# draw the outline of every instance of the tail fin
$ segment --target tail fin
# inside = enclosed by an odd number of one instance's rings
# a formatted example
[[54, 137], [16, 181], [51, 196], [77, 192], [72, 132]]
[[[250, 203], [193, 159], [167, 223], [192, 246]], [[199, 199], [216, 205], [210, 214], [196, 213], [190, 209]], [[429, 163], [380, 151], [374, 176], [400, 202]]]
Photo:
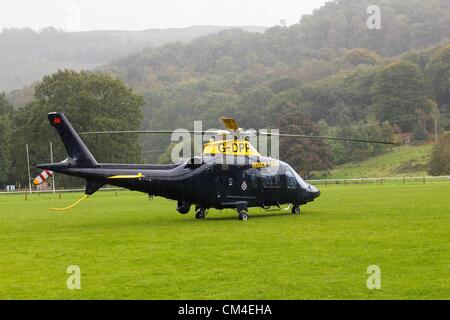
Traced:
[[57, 131], [60, 136], [68, 154], [68, 158], [69, 162], [79, 167], [94, 167], [99, 165], [86, 146], [71, 125], [63, 113], [52, 112], [48, 114], [48, 118], [50, 123]]

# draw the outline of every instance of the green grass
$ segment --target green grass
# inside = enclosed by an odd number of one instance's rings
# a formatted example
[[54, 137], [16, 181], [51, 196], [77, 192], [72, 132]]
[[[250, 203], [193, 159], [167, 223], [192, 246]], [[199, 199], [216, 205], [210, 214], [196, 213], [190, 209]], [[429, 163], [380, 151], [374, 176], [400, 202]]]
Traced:
[[409, 176], [424, 176], [428, 175], [427, 172], [428, 163], [433, 145], [427, 144], [428, 145], [416, 146], [403, 146], [396, 148], [389, 152], [369, 159], [361, 162], [351, 163], [336, 167], [326, 177], [332, 179], [371, 177], [386, 177]]
[[[144, 195], [130, 192], [99, 192], [69, 212], [60, 213], [47, 210], [52, 206], [65, 206], [79, 198], [81, 194], [63, 194], [62, 200], [52, 195], [33, 195], [25, 201], [23, 195], [8, 196], [0, 195], [0, 299], [204, 299], [450, 299], [450, 184], [429, 184], [431, 185], [335, 186], [322, 187], [322, 197], [303, 207], [301, 216], [294, 216], [287, 212], [269, 213], [252, 209], [249, 221], [238, 221], [233, 211], [210, 212], [204, 221], [195, 220], [192, 213], [181, 215], [175, 211], [175, 203], [158, 198], [150, 201]], [[367, 277], [366, 270], [369, 265], [379, 265], [382, 273], [382, 289], [369, 291], [366, 285]], [[69, 290], [66, 286], [66, 267], [77, 264], [81, 269], [81, 290]]]

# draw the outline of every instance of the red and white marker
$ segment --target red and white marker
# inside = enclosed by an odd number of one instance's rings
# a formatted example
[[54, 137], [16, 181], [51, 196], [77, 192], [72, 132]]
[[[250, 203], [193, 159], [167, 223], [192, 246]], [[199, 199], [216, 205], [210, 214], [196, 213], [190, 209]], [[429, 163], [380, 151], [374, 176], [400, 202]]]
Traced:
[[48, 180], [53, 175], [53, 171], [47, 170], [45, 170], [42, 172], [34, 179], [33, 184], [37, 186]]

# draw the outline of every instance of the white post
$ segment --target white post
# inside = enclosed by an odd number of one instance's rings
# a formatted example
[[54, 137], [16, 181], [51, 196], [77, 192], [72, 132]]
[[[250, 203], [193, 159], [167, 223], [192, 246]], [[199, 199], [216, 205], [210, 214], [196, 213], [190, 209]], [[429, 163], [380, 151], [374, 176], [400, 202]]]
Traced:
[[28, 181], [30, 194], [32, 193], [31, 178], [30, 168], [29, 155], [29, 151], [28, 144], [26, 144], [27, 163], [28, 175]]
[[[54, 195], [56, 191], [55, 182], [55, 177], [53, 172], [52, 179], [52, 185], [53, 193]], [[50, 140], [50, 151], [51, 163], [55, 162], [54, 161], [53, 156], [52, 143]]]

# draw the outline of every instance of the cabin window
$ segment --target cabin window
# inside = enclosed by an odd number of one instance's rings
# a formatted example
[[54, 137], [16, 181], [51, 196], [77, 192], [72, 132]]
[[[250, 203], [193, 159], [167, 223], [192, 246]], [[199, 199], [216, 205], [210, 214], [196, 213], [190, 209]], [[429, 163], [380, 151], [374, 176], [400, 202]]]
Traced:
[[257, 174], [252, 173], [250, 176], [251, 182], [252, 187], [256, 189], [257, 187], [258, 189], [258, 179], [256, 175]]
[[309, 187], [309, 184], [307, 184], [294, 170], [293, 173], [295, 176], [298, 183], [300, 184], [301, 188], [306, 189]]
[[290, 189], [296, 189], [297, 185], [296, 184], [296, 180], [294, 176], [291, 171], [285, 171], [285, 173], [287, 184], [287, 188]]
[[279, 188], [280, 186], [280, 179], [278, 174], [273, 174], [269, 175], [262, 175], [261, 178], [263, 183], [263, 187], [266, 188]]

